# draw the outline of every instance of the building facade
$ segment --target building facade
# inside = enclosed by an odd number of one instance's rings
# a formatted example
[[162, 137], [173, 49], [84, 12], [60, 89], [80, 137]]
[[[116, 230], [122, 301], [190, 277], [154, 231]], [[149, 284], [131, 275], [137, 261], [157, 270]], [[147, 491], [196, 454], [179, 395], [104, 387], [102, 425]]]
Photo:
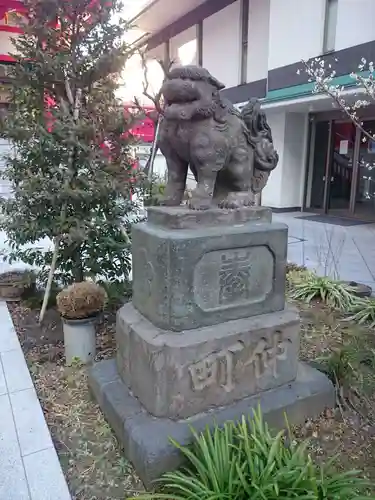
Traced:
[[[0, 108], [7, 106], [7, 96], [6, 85], [9, 81], [9, 68], [15, 62], [10, 53], [14, 53], [14, 48], [11, 39], [19, 35], [22, 31], [19, 26], [20, 20], [24, 18], [26, 11], [23, 2], [16, 0], [0, 0], [0, 90]], [[0, 138], [0, 172], [5, 169], [3, 155], [9, 153], [11, 147], [9, 141]], [[10, 182], [0, 177], [0, 197], [11, 195]]]
[[[301, 61], [323, 56], [337, 73], [336, 83], [344, 86], [347, 99], [354, 99], [360, 90], [349, 75], [358, 68], [362, 58], [375, 62], [375, 0], [178, 0], [154, 0], [145, 5], [133, 21], [143, 32], [142, 43], [147, 43], [148, 57], [172, 60], [177, 64], [197, 64], [205, 66], [213, 75], [227, 85], [222, 93], [240, 108], [251, 96], [260, 98], [273, 133], [274, 141], [280, 157], [279, 166], [271, 175], [268, 183], [262, 194], [262, 204], [281, 210], [313, 210], [351, 216], [370, 216], [374, 213], [375, 185], [368, 166], [375, 165], [375, 146], [362, 141], [361, 133], [334, 107], [331, 99], [312, 93], [313, 86], [303, 69]], [[363, 117], [365, 127], [375, 132], [375, 108], [369, 106]]]

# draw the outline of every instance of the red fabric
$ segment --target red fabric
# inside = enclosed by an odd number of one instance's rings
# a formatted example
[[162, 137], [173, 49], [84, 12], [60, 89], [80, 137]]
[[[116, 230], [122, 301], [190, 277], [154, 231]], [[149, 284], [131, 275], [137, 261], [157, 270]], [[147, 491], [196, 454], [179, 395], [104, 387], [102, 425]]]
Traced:
[[7, 62], [7, 63], [10, 62], [15, 62], [15, 59], [9, 55], [5, 54], [0, 54], [0, 63]]
[[24, 32], [23, 29], [17, 26], [4, 25], [0, 25], [0, 32], [5, 32], [22, 34]]
[[[153, 120], [149, 116], [150, 113], [155, 112], [155, 108], [148, 106], [144, 106], [143, 109], [145, 111], [146, 117], [141, 120], [136, 126], [129, 130], [129, 133], [143, 142], [152, 143], [154, 139], [155, 133], [155, 129]], [[138, 110], [134, 105], [125, 105], [125, 112], [130, 114], [132, 110]]]
[[8, 12], [12, 10], [17, 12], [18, 13], [23, 14], [27, 13], [27, 9], [24, 4], [20, 1], [16, 0], [0, 0], [0, 19], [4, 18], [5, 14]]

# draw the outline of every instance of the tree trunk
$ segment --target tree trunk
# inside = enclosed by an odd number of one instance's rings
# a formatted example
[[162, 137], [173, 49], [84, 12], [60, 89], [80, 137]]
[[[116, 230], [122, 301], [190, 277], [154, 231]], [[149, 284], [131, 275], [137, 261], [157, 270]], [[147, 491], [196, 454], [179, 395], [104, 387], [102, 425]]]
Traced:
[[39, 324], [41, 324], [44, 318], [45, 313], [47, 308], [52, 286], [54, 273], [55, 272], [58, 255], [59, 246], [60, 242], [60, 238], [56, 237], [54, 241], [54, 248], [52, 260], [47, 283], [45, 291], [42, 305], [39, 317]]
[[72, 253], [73, 267], [72, 271], [74, 282], [82, 282], [84, 279], [84, 271], [82, 263], [82, 252], [80, 247], [75, 247]]

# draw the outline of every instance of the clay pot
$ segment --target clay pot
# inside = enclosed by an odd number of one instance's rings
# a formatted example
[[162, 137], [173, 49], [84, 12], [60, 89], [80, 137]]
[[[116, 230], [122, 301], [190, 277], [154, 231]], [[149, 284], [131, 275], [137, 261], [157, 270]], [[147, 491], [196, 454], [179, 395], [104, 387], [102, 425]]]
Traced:
[[6, 301], [20, 301], [23, 294], [27, 290], [35, 286], [35, 278], [33, 278], [30, 272], [26, 271], [15, 271], [17, 270], [5, 272], [0, 274], [0, 299]]

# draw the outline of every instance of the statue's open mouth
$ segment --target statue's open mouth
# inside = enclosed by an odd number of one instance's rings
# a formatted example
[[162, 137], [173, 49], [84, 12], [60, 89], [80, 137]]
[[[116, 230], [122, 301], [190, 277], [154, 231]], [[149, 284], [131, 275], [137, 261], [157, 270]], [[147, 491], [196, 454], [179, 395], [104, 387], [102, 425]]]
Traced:
[[197, 99], [193, 99], [187, 100], [186, 99], [182, 100], [174, 100], [172, 101], [165, 99], [165, 107], [179, 107], [188, 105], [193, 103], [198, 102]]
[[201, 98], [199, 90], [190, 82], [180, 79], [168, 80], [170, 81], [165, 82], [162, 88], [162, 93], [164, 97], [166, 106], [177, 104], [181, 104], [193, 102]]
[[182, 103], [178, 102], [165, 102], [164, 113], [165, 118], [175, 120], [190, 120], [196, 111], [196, 107], [195, 100], [187, 103], [186, 101]]

